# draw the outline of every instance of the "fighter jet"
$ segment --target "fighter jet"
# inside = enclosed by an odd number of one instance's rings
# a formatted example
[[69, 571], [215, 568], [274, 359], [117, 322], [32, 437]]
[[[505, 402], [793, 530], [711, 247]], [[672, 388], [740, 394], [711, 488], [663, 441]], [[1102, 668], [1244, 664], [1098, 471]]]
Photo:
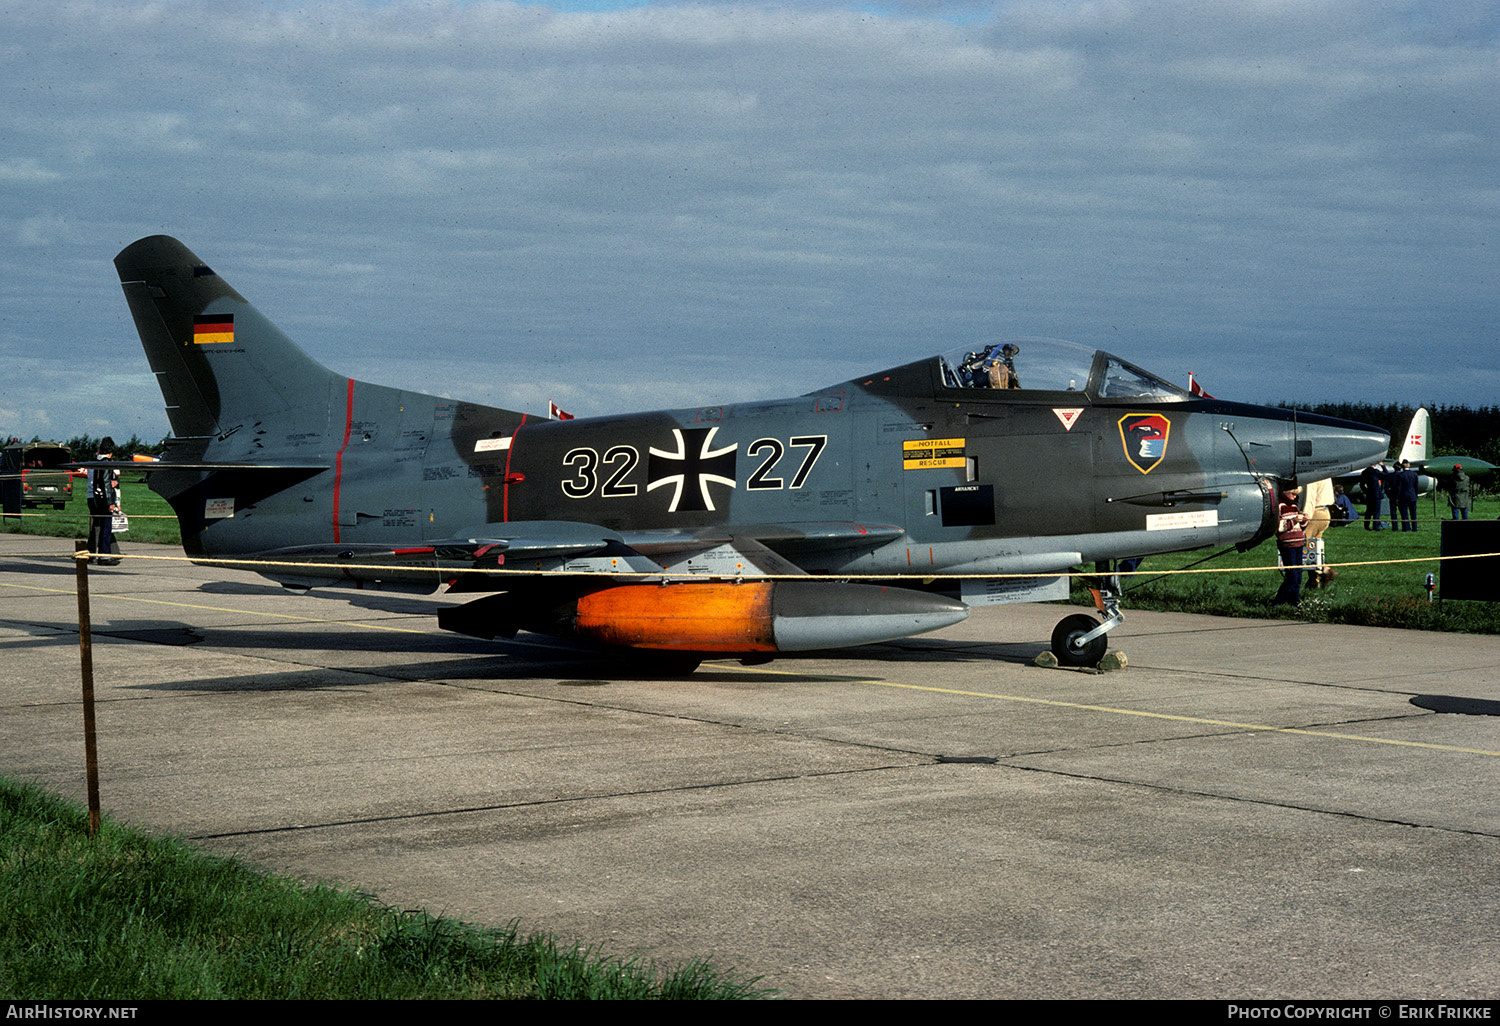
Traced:
[[[353, 380], [319, 365], [178, 240], [157, 235], [131, 244], [114, 261], [144, 348], [163, 393], [172, 433], [166, 458], [150, 467], [149, 483], [177, 513], [186, 554], [200, 561], [233, 559], [291, 588], [344, 584], [473, 593], [476, 599], [441, 610], [439, 626], [488, 639], [538, 631], [603, 647], [675, 673], [690, 672], [704, 657], [766, 658], [907, 637], [959, 622], [973, 605], [1067, 597], [1070, 568], [1204, 546], [1253, 545], [1273, 532], [1276, 488], [1360, 469], [1385, 453], [1389, 436], [1376, 428], [1314, 415], [1195, 397], [1118, 357], [1065, 342], [1020, 340], [933, 355], [783, 399], [561, 421]], [[1060, 660], [1072, 665], [1097, 664], [1120, 617], [1117, 596], [1106, 586], [1097, 601], [1103, 614], [1065, 616], [1051, 640]]]

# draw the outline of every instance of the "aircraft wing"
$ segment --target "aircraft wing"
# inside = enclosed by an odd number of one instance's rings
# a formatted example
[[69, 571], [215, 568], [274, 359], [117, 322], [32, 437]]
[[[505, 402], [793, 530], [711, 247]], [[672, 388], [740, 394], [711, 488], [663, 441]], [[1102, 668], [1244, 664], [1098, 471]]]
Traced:
[[[766, 524], [617, 532], [593, 525], [553, 521], [485, 524], [435, 547], [450, 559], [464, 552], [473, 553], [474, 569], [573, 573], [697, 575], [740, 577], [806, 575], [798, 560], [801, 556], [831, 549], [872, 549], [904, 535], [901, 528], [847, 523], [825, 523], [790, 525]], [[453, 581], [450, 591], [495, 590], [509, 586], [498, 574], [470, 575]]]
[[440, 542], [404, 547], [365, 545], [298, 546], [260, 553], [245, 566], [294, 589], [341, 583], [354, 586], [433, 591], [445, 583], [449, 593], [490, 593], [438, 613], [441, 628], [485, 638], [514, 635], [520, 629], [551, 631], [613, 646], [662, 650], [751, 652], [798, 651], [891, 640], [963, 620], [969, 609], [960, 601], [905, 588], [821, 580], [787, 580], [808, 574], [766, 543], [804, 543], [816, 546], [880, 545], [901, 534], [898, 529], [849, 524], [798, 526], [754, 525], [743, 534], [726, 528], [617, 532], [595, 525], [558, 521], [487, 523]]
[[533, 584], [538, 576], [603, 575], [704, 575], [728, 577], [799, 576], [808, 572], [789, 554], [800, 555], [835, 549], [872, 549], [902, 536], [900, 527], [838, 523], [618, 531], [597, 525], [565, 521], [519, 521], [475, 525], [448, 538], [403, 546], [332, 544], [291, 546], [245, 556], [243, 565], [290, 587], [305, 588], [332, 583], [415, 587], [431, 591], [446, 583], [453, 592], [497, 591], [521, 587], [517, 573]]

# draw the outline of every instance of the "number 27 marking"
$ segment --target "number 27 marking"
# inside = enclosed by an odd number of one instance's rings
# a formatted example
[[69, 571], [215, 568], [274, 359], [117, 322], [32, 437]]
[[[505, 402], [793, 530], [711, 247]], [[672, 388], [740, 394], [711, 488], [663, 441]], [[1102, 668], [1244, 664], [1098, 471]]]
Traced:
[[[768, 455], [749, 479], [745, 487], [750, 490], [772, 490], [787, 487], [783, 478], [769, 476], [785, 453], [785, 448], [778, 438], [762, 438], [750, 443], [746, 450], [747, 455], [754, 456], [760, 453], [770, 451]], [[795, 448], [803, 448], [807, 450], [790, 484], [790, 489], [798, 489], [803, 486], [827, 443], [827, 435], [812, 436], [795, 436], [790, 439], [790, 445]]]

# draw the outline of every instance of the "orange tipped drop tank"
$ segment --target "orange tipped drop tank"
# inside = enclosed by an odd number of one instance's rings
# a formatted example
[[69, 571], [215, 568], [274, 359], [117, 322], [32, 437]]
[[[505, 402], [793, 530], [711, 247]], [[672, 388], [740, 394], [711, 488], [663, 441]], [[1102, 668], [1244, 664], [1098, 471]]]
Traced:
[[577, 636], [601, 644], [624, 647], [705, 652], [776, 652], [773, 628], [771, 583], [693, 583], [689, 585], [625, 585], [592, 592], [578, 598], [574, 628]]

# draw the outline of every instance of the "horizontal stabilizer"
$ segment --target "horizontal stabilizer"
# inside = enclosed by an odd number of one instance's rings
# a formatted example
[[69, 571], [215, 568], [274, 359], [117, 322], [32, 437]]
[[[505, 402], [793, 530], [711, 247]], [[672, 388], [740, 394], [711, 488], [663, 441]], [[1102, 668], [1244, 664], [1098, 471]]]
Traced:
[[320, 472], [332, 468], [327, 462], [306, 462], [302, 463], [231, 461], [207, 462], [154, 460], [156, 461], [83, 461], [67, 464], [67, 468], [114, 468], [144, 473], [178, 470], [197, 471], [237, 471]]
[[434, 593], [453, 572], [439, 565], [434, 549], [427, 546], [400, 548], [383, 545], [335, 545], [324, 544], [277, 548], [234, 556], [198, 557], [193, 562], [203, 565], [218, 565], [255, 572], [288, 588], [304, 591], [314, 588], [341, 586], [375, 590], [391, 590], [424, 594]]

